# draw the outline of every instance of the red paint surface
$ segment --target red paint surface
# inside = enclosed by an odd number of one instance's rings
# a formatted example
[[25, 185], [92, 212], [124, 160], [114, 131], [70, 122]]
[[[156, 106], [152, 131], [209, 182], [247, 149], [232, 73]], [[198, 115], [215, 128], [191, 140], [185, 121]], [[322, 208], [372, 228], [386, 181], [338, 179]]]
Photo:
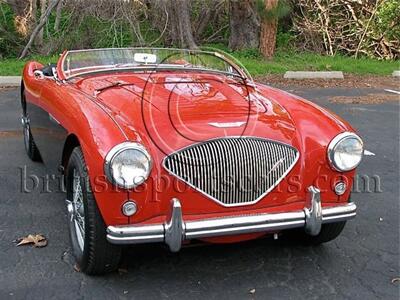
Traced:
[[[23, 77], [27, 99], [52, 114], [70, 134], [74, 134], [79, 140], [84, 154], [97, 203], [106, 225], [119, 225], [131, 223], [154, 223], [164, 221], [169, 212], [171, 199], [175, 197], [181, 201], [184, 219], [191, 220], [258, 212], [262, 213], [300, 210], [305, 206], [306, 190], [311, 184], [321, 189], [323, 206], [330, 206], [348, 201], [349, 191], [343, 196], [337, 197], [332, 190], [333, 183], [342, 176], [348, 180], [348, 186], [352, 185], [353, 172], [341, 173], [331, 170], [327, 160], [327, 145], [338, 133], [354, 130], [345, 121], [315, 104], [290, 94], [267, 86], [246, 87], [234, 80], [223, 75], [186, 72], [161, 72], [152, 74], [136, 73], [114, 73], [92, 75], [73, 79], [61, 84], [49, 79], [39, 80], [34, 78], [33, 71], [42, 66], [32, 61], [25, 66]], [[162, 160], [169, 154], [194, 143], [226, 136], [252, 136], [270, 139], [291, 145], [299, 150], [300, 158], [288, 175], [276, 188], [256, 204], [233, 207], [225, 207], [204, 196], [168, 174], [162, 166]], [[138, 191], [113, 191], [112, 186], [105, 178], [103, 166], [105, 156], [112, 147], [126, 140], [140, 142], [147, 148], [154, 162], [150, 178]], [[121, 214], [121, 206], [129, 197], [138, 203], [138, 213], [129, 219]], [[209, 125], [210, 122], [246, 122], [245, 126], [234, 128], [217, 128]], [[95, 90], [116, 82], [129, 83], [133, 85], [107, 89], [94, 97]], [[159, 188], [165, 180], [178, 183], [186, 192], [178, 192], [172, 188]], [[235, 241], [258, 237], [258, 235], [244, 236], [206, 240], [214, 242]], [[62, 79], [62, 72], [57, 72]]]

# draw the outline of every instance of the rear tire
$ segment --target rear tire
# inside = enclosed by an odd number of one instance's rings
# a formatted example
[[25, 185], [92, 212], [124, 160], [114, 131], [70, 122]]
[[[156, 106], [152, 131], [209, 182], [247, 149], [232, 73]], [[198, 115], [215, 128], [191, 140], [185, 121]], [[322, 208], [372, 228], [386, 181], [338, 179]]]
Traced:
[[318, 245], [329, 242], [337, 238], [341, 233], [345, 227], [346, 221], [339, 222], [333, 223], [323, 224], [320, 232], [317, 236], [312, 236], [305, 233], [303, 229], [301, 230], [296, 230], [292, 232], [294, 239], [303, 243], [311, 245]]
[[39, 162], [42, 160], [38, 149], [34, 141], [34, 139], [32, 135], [29, 123], [27, 123], [23, 125], [23, 127], [24, 143], [26, 152], [28, 156], [32, 161]]
[[118, 267], [121, 255], [121, 248], [109, 243], [106, 238], [106, 227], [97, 206], [95, 198], [91, 190], [87, 170], [82, 151], [80, 147], [76, 147], [71, 154], [66, 171], [66, 182], [67, 192], [70, 234], [73, 252], [80, 270], [89, 275], [99, 275], [114, 271]]
[[29, 158], [33, 161], [38, 162], [42, 161], [39, 151], [34, 141], [34, 139], [32, 135], [30, 126], [29, 121], [27, 117], [27, 112], [25, 94], [23, 81], [21, 84], [22, 91], [21, 89], [21, 97], [22, 115], [25, 120], [23, 124], [23, 128], [24, 144], [26, 152]]

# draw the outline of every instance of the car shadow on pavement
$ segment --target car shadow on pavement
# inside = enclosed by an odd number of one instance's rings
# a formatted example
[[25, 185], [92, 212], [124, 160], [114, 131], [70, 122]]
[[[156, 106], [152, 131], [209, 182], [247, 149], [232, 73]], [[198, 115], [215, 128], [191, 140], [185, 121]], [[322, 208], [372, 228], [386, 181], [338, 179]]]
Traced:
[[[297, 242], [284, 237], [274, 240], [271, 236], [253, 241], [231, 244], [199, 244], [195, 246], [183, 247], [179, 253], [171, 253], [166, 246], [160, 244], [131, 246], [124, 248], [122, 260], [118, 271], [103, 277], [101, 281], [113, 284], [113, 288], [121, 289], [127, 292], [131, 291], [138, 295], [144, 290], [149, 297], [163, 294], [178, 298], [187, 296], [186, 292], [189, 290], [198, 296], [207, 294], [216, 296], [232, 298], [252, 294], [253, 289], [259, 290], [284, 287], [288, 290], [281, 295], [293, 296], [297, 293], [293, 290], [307, 290], [307, 284], [302, 286], [301, 282], [307, 283], [307, 275], [315, 276], [319, 273], [320, 281], [314, 284], [319, 290], [318, 294], [322, 297], [327, 288], [329, 269], [333, 269], [341, 255], [335, 242], [315, 247], [302, 245]], [[323, 267], [320, 266], [319, 260], [323, 260]], [[332, 293], [335, 288], [331, 288]]]
[[183, 247], [179, 253], [171, 253], [167, 246], [160, 244], [131, 246], [124, 249], [120, 267], [120, 272], [134, 273], [143, 270], [148, 271], [152, 269], [162, 272], [164, 268], [167, 275], [169, 270], [174, 269], [184, 273], [186, 271], [211, 271], [216, 277], [218, 273], [224, 277], [231, 273], [250, 272], [264, 267], [270, 271], [282, 271], [282, 268], [288, 271], [287, 267], [293, 259], [299, 259], [303, 257], [315, 258], [316, 251], [321, 255], [325, 252], [335, 252], [334, 241], [330, 245], [308, 246], [294, 240], [290, 240], [289, 237], [280, 237], [279, 240], [275, 240], [270, 236], [256, 240], [238, 243], [228, 244], [215, 244], [199, 243]]

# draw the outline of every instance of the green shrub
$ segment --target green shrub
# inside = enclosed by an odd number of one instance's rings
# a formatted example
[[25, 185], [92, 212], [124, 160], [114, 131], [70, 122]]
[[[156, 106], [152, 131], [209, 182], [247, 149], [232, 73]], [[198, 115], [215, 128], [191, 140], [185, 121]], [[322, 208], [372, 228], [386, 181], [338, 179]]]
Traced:
[[295, 41], [295, 37], [292, 33], [286, 32], [278, 32], [276, 40], [276, 48], [279, 49], [294, 50], [295, 46], [294, 39]]
[[21, 48], [22, 43], [21, 38], [17, 32], [14, 23], [14, 14], [9, 5], [0, 2], [0, 58], [14, 57], [17, 56]]
[[375, 26], [381, 35], [384, 34], [389, 40], [400, 41], [400, 0], [387, 0], [382, 3], [377, 12], [377, 18], [375, 22]]

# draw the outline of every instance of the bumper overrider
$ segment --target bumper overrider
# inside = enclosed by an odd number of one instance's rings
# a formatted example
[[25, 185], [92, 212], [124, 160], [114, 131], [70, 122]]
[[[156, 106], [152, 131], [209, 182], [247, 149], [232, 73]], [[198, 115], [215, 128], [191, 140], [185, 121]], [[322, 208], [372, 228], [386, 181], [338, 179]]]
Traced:
[[298, 228], [303, 228], [310, 235], [318, 235], [321, 229], [322, 224], [343, 221], [354, 218], [356, 214], [356, 205], [352, 203], [332, 207], [322, 208], [320, 196], [320, 191], [311, 185], [308, 189], [307, 207], [300, 211], [280, 213], [268, 213], [206, 219], [193, 221], [185, 221], [182, 216], [182, 212], [181, 205], [178, 199], [174, 198], [171, 203], [171, 212], [167, 222], [163, 224], [139, 225], [113, 226], [108, 226], [107, 231], [107, 239], [110, 243], [123, 245], [124, 244], [137, 244], [146, 243], [165, 242], [173, 253], [179, 251], [184, 240], [198, 239], [202, 238], [235, 235], [262, 232], [275, 232], [287, 229]]

